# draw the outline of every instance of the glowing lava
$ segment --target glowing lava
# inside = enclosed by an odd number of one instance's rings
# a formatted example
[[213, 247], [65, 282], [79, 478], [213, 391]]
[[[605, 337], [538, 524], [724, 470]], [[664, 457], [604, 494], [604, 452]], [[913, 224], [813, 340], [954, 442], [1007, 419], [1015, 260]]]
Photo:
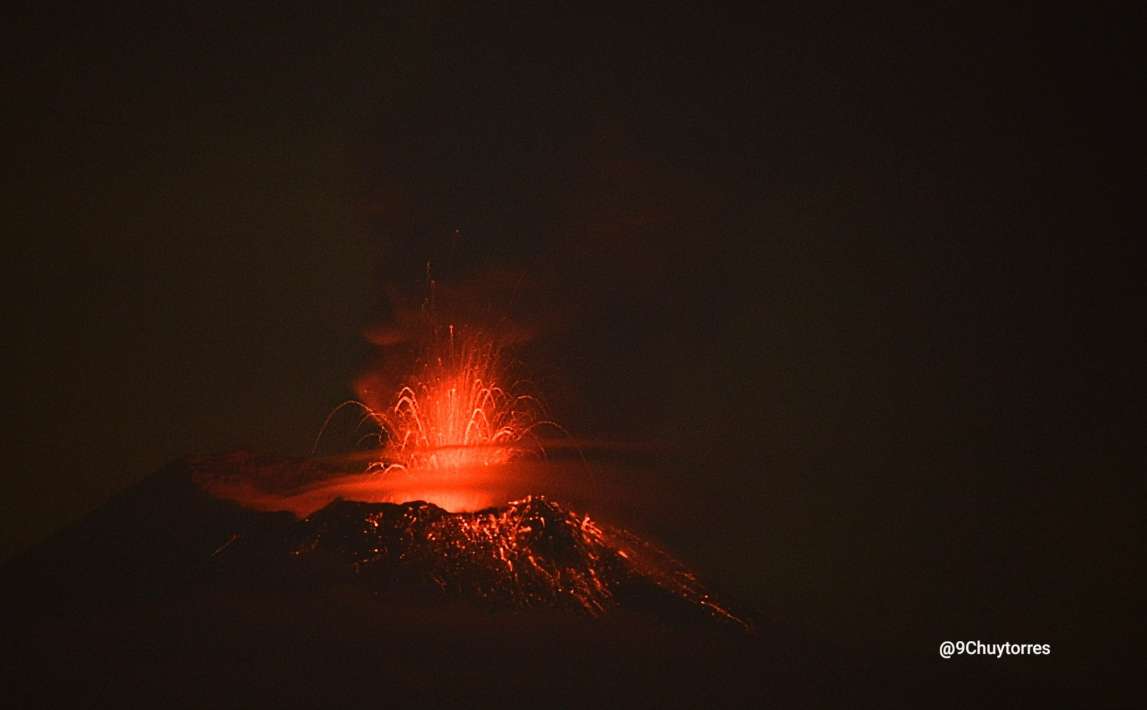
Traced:
[[433, 337], [429, 350], [420, 362], [418, 374], [400, 388], [392, 403], [381, 407], [375, 405], [376, 394], [369, 379], [359, 383], [359, 393], [368, 414], [385, 434], [384, 446], [372, 468], [386, 471], [399, 467], [409, 469], [459, 469], [505, 463], [522, 450], [524, 441], [536, 427], [555, 424], [546, 420], [539, 401], [530, 395], [512, 394], [500, 385], [500, 349], [493, 338], [476, 329], [463, 330], [449, 324], [444, 337]]
[[[359, 399], [343, 403], [329, 415], [320, 432], [320, 439], [336, 413], [350, 406], [364, 412], [359, 424], [372, 424], [378, 431], [364, 436], [378, 443], [370, 452], [366, 472], [377, 475], [353, 485], [372, 488], [369, 499], [396, 502], [425, 499], [453, 510], [474, 510], [503, 502], [498, 479], [509, 462], [527, 456], [544, 456], [545, 452], [535, 432], [547, 427], [565, 434], [564, 430], [548, 418], [540, 401], [534, 395], [517, 392], [518, 385], [503, 386], [506, 370], [504, 354], [506, 339], [477, 326], [438, 325], [431, 310], [425, 310], [397, 336], [393, 331], [371, 339], [391, 349], [389, 367], [377, 367], [355, 383]], [[401, 377], [394, 377], [395, 360], [402, 361], [400, 345], [416, 357]]]

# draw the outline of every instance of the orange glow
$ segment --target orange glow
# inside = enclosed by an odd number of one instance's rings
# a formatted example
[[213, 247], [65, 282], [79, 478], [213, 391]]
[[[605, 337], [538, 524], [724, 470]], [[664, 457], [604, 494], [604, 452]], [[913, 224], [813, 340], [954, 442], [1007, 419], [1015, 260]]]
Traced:
[[494, 339], [477, 329], [461, 329], [452, 324], [434, 336], [417, 369], [417, 374], [407, 380], [389, 402], [381, 406], [370, 377], [359, 382], [358, 391], [366, 413], [383, 433], [380, 439], [383, 443], [377, 460], [371, 464], [371, 470], [418, 469], [457, 470], [504, 463], [522, 452], [531, 433], [541, 425], [557, 426], [545, 419], [540, 402], [530, 395], [513, 394], [500, 384], [500, 351]]
[[[359, 409], [364, 414], [359, 424], [369, 424], [378, 431], [364, 436], [378, 443], [370, 452], [366, 473], [377, 474], [366, 481], [355, 481], [356, 498], [392, 502], [423, 499], [450, 510], [470, 510], [505, 502], [498, 479], [506, 463], [525, 457], [543, 457], [545, 453], [537, 433], [546, 428], [565, 433], [563, 429], [547, 417], [540, 399], [503, 384], [505, 375], [502, 340], [476, 326], [436, 325], [428, 313], [424, 313], [418, 337], [411, 338], [418, 356], [409, 373], [400, 379], [390, 377], [386, 368], [378, 367], [360, 378], [355, 386], [359, 399], [346, 402], [331, 413], [320, 431], [320, 440], [334, 415], [347, 406]], [[395, 350], [408, 340], [389, 335], [382, 344]]]
[[[263, 465], [245, 455], [206, 458], [195, 463], [197, 484], [216, 497], [231, 500], [251, 509], [270, 511], [289, 511], [298, 517], [305, 517], [339, 499], [370, 503], [401, 503], [420, 500], [430, 502], [450, 512], [471, 512], [504, 505], [507, 501], [542, 495], [584, 508], [594, 507], [615, 517], [638, 503], [637, 491], [641, 491], [640, 504], [644, 511], [661, 511], [664, 502], [650, 492], [648, 474], [636, 468], [615, 465], [587, 468], [578, 456], [571, 457], [568, 450], [565, 456], [541, 458], [525, 457], [504, 464], [475, 466], [458, 469], [391, 469], [387, 471], [363, 472], [363, 461], [374, 460], [375, 452], [364, 452], [370, 459], [355, 456], [272, 461]], [[554, 442], [558, 450], [565, 441]]]

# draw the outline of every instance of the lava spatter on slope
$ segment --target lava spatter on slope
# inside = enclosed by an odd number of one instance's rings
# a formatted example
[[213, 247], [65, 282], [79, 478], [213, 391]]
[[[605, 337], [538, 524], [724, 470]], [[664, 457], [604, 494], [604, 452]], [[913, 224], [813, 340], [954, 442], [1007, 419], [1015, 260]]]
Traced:
[[543, 497], [529, 497], [498, 508], [466, 513], [450, 513], [430, 503], [381, 504], [337, 501], [299, 521], [289, 537], [289, 553], [298, 561], [326, 568], [332, 565], [349, 571], [375, 594], [407, 598], [415, 596], [426, 602], [454, 600], [476, 603], [495, 609], [556, 609], [597, 617], [617, 608], [650, 611], [680, 619], [707, 620], [748, 630], [749, 624], [713, 600], [690, 572], [656, 547], [623, 530], [601, 525]]

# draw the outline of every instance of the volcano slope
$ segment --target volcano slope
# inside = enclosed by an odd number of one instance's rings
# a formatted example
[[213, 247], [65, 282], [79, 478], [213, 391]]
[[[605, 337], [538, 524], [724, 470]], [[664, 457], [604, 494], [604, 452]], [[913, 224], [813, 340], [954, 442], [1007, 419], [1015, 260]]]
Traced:
[[337, 499], [301, 518], [286, 511], [254, 510], [206, 492], [221, 479], [258, 488], [305, 485], [330, 473], [321, 462], [239, 454], [179, 461], [155, 474], [1, 568], [6, 600], [1, 704], [5, 707], [76, 706], [250, 707], [255, 706], [479, 706], [529, 703], [560, 707], [591, 702], [613, 707], [730, 707], [845, 703], [858, 692], [895, 705], [907, 688], [947, 686], [946, 669], [924, 662], [882, 676], [880, 658], [846, 653], [774, 619], [766, 621], [706, 589], [689, 570], [648, 540], [546, 498], [528, 497], [477, 512], [451, 513], [424, 501], [379, 504]]

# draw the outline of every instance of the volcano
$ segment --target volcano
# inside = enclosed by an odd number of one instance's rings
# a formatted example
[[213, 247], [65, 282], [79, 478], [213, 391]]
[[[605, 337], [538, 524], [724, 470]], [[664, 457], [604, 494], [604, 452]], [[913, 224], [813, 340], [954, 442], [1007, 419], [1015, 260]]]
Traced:
[[[211, 492], [223, 486], [264, 491], [305, 487], [331, 474], [331, 465], [318, 460], [235, 454], [175, 462], [3, 568], [15, 633], [8, 636], [5, 687], [23, 703], [151, 701], [194, 706], [282, 702], [345, 702], [370, 696], [359, 682], [366, 675], [388, 698], [449, 700], [459, 693], [495, 696], [562, 689], [563, 698], [640, 689], [674, 705], [677, 684], [688, 677], [690, 687], [743, 695], [758, 688], [742, 651], [756, 642], [748, 617], [717, 600], [686, 567], [647, 539], [538, 495], [475, 511], [450, 512], [429, 501], [365, 502], [338, 498], [301, 517], [292, 512], [251, 508]], [[725, 671], [700, 682], [692, 659], [700, 648], [729, 659]]]
[[[274, 566], [291, 575], [327, 574], [345, 577], [374, 595], [422, 603], [461, 602], [492, 610], [552, 609], [596, 618], [620, 608], [666, 617], [677, 623], [707, 623], [751, 632], [750, 623], [725, 607], [702, 586], [695, 575], [659, 547], [619, 527], [603, 524], [542, 496], [529, 496], [497, 507], [467, 512], [449, 512], [431, 502], [375, 503], [336, 499], [297, 521], [270, 513], [253, 514], [264, 521], [219, 530], [228, 537], [213, 551], [208, 565], [229, 568], [237, 572]], [[314, 461], [236, 455], [192, 461], [188, 467], [194, 484], [207, 490], [235, 492], [261, 490], [266, 497], [281, 489], [312, 489], [325, 468]], [[385, 475], [368, 473], [356, 477], [369, 482]]]
[[[950, 685], [953, 671], [923, 658], [890, 676], [873, 672], [888, 665], [877, 653], [863, 659], [776, 617], [748, 611], [706, 587], [692, 571], [647, 538], [543, 496], [526, 496], [497, 506], [451, 512], [430, 501], [379, 502], [315, 496], [315, 487], [346, 472], [332, 461], [235, 453], [176, 461], [1, 568], [6, 633], [0, 639], [0, 703], [4, 707], [503, 707], [534, 703], [547, 707], [747, 707], [845, 704], [857, 692], [885, 698], [888, 706], [936, 704], [935, 688]], [[278, 499], [307, 511], [274, 509]]]

